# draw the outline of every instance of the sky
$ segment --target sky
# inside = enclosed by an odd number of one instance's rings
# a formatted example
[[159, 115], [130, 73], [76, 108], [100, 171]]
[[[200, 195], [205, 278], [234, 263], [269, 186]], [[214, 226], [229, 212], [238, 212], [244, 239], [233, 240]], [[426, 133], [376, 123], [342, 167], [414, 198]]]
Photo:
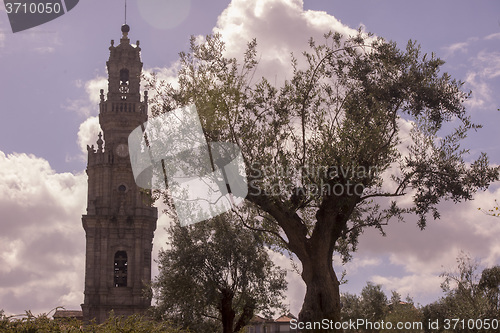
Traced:
[[[58, 306], [78, 310], [83, 302], [85, 235], [81, 222], [86, 206], [86, 145], [97, 141], [99, 88], [106, 89], [106, 64], [111, 39], [119, 40], [124, 19], [124, 0], [84, 0], [68, 13], [50, 22], [22, 32], [12, 33], [4, 7], [0, 4], [0, 307], [10, 315], [30, 310], [34, 313], [47, 312]], [[127, 21], [131, 28], [129, 35], [132, 43], [139, 39], [145, 72], [155, 71], [166, 77], [175, 77], [179, 52], [188, 50], [190, 36], [220, 32], [227, 46], [227, 55], [241, 58], [248, 41], [257, 38], [260, 75], [271, 79], [278, 84], [291, 77], [290, 52], [298, 56], [306, 49], [309, 36], [317, 39], [330, 30], [352, 35], [359, 27], [404, 47], [409, 39], [416, 40], [427, 54], [433, 52], [447, 62], [442, 68], [453, 77], [465, 82], [464, 89], [473, 91], [466, 105], [473, 121], [482, 124], [483, 128], [469, 135], [462, 145], [470, 150], [470, 162], [486, 151], [494, 165], [500, 164], [499, 131], [500, 111], [500, 1], [432, 0], [412, 1], [386, 0], [371, 1], [301, 0], [184, 0], [128, 0]], [[344, 266], [335, 264], [337, 272], [346, 271], [348, 283], [341, 285], [341, 292], [359, 293], [367, 281], [382, 285], [387, 294], [395, 290], [423, 305], [442, 297], [440, 273], [456, 269], [456, 257], [463, 252], [478, 260], [481, 268], [500, 265], [500, 219], [486, 215], [477, 208], [490, 209], [500, 197], [500, 184], [496, 183], [487, 191], [476, 194], [473, 201], [456, 204], [446, 202], [440, 205], [441, 219], [430, 222], [424, 231], [420, 231], [414, 218], [408, 217], [403, 224], [394, 221], [386, 229], [386, 238], [373, 230], [365, 230], [352, 261]], [[298, 274], [289, 271], [287, 301], [291, 311], [297, 316], [303, 300], [305, 288]], [[170, 221], [161, 214], [155, 235], [153, 257], [166, 245], [166, 233], [163, 229]], [[277, 264], [290, 268], [289, 259], [273, 254]]]

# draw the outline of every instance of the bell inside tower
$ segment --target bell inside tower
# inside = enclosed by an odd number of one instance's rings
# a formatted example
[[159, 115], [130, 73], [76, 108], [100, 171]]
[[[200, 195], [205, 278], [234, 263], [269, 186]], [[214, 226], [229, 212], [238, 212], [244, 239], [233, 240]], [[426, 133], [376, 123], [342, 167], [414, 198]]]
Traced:
[[127, 99], [127, 95], [129, 91], [129, 73], [128, 69], [124, 68], [120, 70], [120, 86], [121, 100], [125, 100]]

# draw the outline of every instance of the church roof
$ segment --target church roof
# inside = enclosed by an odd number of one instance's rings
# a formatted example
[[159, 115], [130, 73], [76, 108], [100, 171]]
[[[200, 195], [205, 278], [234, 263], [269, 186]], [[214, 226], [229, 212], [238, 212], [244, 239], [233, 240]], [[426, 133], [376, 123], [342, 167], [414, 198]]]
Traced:
[[54, 319], [69, 318], [73, 318], [82, 320], [83, 318], [83, 314], [81, 310], [56, 310], [53, 316]]
[[276, 319], [275, 322], [290, 322], [292, 319], [296, 319], [296, 317], [290, 313], [286, 314], [288, 315], [283, 315]]

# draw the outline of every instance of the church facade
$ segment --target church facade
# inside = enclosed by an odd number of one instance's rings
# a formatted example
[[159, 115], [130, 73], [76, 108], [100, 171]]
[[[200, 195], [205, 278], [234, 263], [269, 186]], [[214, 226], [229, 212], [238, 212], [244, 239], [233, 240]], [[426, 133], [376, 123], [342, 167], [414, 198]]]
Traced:
[[147, 91], [142, 97], [140, 91], [140, 78], [142, 69], [139, 42], [135, 46], [131, 44], [128, 35], [130, 29], [128, 25], [122, 25], [122, 36], [118, 45], [111, 41], [109, 61], [107, 61], [108, 81], [108, 90], [106, 95], [100, 90], [99, 121], [102, 130], [96, 142], [97, 146], [87, 146], [88, 154], [87, 174], [88, 178], [88, 195], [87, 212], [82, 217], [82, 223], [86, 233], [86, 252], [84, 301], [82, 308], [84, 321], [95, 319], [99, 323], [105, 321], [111, 310], [117, 315], [129, 315], [143, 312], [150, 307], [151, 300], [145, 295], [145, 291], [151, 280], [151, 264], [152, 242], [157, 220], [157, 209], [153, 207], [150, 193], [138, 187], [135, 182], [130, 161], [127, 143], [129, 134], [148, 119]]

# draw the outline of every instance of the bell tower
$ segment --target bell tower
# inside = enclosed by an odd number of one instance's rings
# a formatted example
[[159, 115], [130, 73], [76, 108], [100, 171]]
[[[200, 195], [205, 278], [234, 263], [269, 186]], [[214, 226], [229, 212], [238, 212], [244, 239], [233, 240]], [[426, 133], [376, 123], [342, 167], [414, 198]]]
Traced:
[[105, 321], [112, 309], [116, 315], [129, 315], [143, 312], [150, 307], [151, 300], [145, 296], [145, 289], [151, 280], [151, 262], [152, 242], [157, 220], [157, 209], [152, 206], [151, 194], [137, 186], [134, 180], [127, 143], [129, 134], [137, 127], [147, 121], [147, 91], [141, 99], [140, 88], [140, 77], [142, 69], [139, 41], [136, 46], [131, 45], [128, 36], [131, 27], [125, 24], [121, 27], [122, 37], [118, 46], [111, 41], [109, 61], [107, 61], [108, 81], [108, 91], [106, 97], [100, 90], [99, 122], [103, 132], [98, 135], [97, 147], [87, 145], [88, 155], [87, 173], [88, 177], [88, 203], [86, 215], [81, 216], [86, 235], [86, 256], [84, 301], [82, 308], [85, 321], [95, 318], [98, 323]]

